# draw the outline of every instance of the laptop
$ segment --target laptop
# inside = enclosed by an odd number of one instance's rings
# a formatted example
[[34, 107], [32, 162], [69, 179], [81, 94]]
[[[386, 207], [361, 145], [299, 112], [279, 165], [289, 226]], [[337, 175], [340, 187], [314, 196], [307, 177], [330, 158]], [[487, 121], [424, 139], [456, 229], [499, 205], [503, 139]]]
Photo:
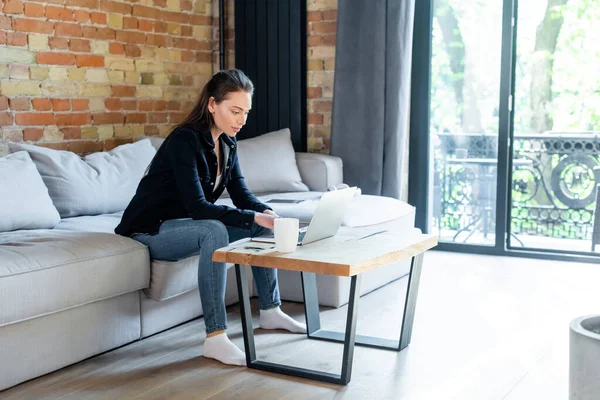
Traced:
[[[338, 231], [343, 221], [345, 213], [358, 188], [355, 187], [348, 188], [324, 193], [321, 197], [318, 203], [312, 218], [308, 226], [299, 229], [298, 240], [298, 245], [303, 245], [330, 237], [334, 236]], [[269, 243], [275, 243], [274, 234], [270, 234], [252, 238], [251, 241]]]

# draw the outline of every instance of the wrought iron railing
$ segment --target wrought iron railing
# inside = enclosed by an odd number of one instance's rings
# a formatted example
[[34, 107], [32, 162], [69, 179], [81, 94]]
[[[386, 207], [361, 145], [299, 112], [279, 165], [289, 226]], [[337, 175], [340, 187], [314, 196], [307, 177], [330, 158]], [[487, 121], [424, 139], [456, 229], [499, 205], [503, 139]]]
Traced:
[[[511, 217], [511, 234], [590, 240], [592, 235], [596, 188], [600, 181], [600, 135], [594, 132], [573, 134], [569, 133], [550, 132], [542, 134], [515, 135], [514, 146]], [[496, 164], [498, 141], [496, 135], [480, 134], [459, 134], [439, 133], [434, 148], [434, 219], [438, 229], [456, 232], [454, 240], [462, 233], [469, 235], [478, 230], [485, 235], [494, 232], [497, 169]]]

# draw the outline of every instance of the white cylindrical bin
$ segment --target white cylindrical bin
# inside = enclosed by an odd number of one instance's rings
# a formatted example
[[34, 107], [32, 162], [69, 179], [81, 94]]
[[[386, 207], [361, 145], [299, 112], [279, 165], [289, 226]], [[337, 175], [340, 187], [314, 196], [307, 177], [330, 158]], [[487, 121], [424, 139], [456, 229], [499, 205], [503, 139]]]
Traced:
[[600, 399], [600, 316], [585, 316], [573, 320], [570, 325], [570, 355], [569, 378], [569, 400], [596, 400]]

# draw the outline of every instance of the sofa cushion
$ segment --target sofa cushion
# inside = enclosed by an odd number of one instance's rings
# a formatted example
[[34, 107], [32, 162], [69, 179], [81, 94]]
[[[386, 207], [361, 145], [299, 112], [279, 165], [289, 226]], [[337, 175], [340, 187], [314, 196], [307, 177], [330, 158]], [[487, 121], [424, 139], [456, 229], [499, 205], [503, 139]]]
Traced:
[[48, 194], [48, 190], [35, 166], [27, 152], [19, 152], [0, 158], [0, 187], [2, 191], [0, 198], [0, 232], [12, 231], [22, 229], [51, 229], [60, 221], [60, 217]]
[[145, 171], [156, 152], [149, 140], [142, 140], [135, 143], [122, 145], [108, 152], [100, 152], [81, 157], [73, 152], [55, 150], [37, 146], [20, 143], [9, 143], [10, 152], [25, 150], [29, 153], [48, 188], [51, 197], [61, 217], [69, 217], [83, 215], [93, 215], [116, 212], [124, 210], [132, 198]]
[[238, 141], [238, 158], [242, 173], [249, 189], [254, 193], [283, 192], [300, 192], [309, 190], [307, 186], [303, 183], [296, 162], [295, 152], [292, 144], [290, 132], [288, 128], [264, 134], [254, 138]]
[[0, 234], [0, 316], [0, 326], [9, 324], [52, 313], [147, 287], [149, 282], [149, 253], [146, 247], [132, 239], [109, 233], [74, 232], [52, 229], [8, 232]]

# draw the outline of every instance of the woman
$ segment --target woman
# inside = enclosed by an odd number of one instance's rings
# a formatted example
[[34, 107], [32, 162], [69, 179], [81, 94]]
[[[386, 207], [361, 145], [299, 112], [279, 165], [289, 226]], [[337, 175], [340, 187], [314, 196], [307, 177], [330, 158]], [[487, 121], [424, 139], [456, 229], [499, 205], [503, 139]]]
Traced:
[[[250, 192], [245, 183], [238, 162], [235, 136], [245, 124], [251, 105], [253, 84], [245, 74], [238, 70], [227, 70], [216, 73], [205, 86], [195, 107], [186, 119], [173, 130], [160, 147], [125, 212], [115, 232], [132, 238], [148, 246], [152, 259], [174, 261], [199, 254], [198, 281], [207, 335], [204, 346], [204, 356], [232, 365], [246, 365], [245, 354], [229, 340], [226, 334], [227, 322], [224, 300], [226, 281], [226, 265], [212, 260], [213, 251], [241, 238], [259, 236], [273, 229], [274, 219], [278, 217], [268, 206], [262, 203]], [[294, 320], [280, 310], [280, 301], [276, 269], [251, 267], [259, 295], [261, 329], [282, 329], [299, 333], [306, 332], [306, 326]], [[214, 204], [226, 187], [236, 208]]]

